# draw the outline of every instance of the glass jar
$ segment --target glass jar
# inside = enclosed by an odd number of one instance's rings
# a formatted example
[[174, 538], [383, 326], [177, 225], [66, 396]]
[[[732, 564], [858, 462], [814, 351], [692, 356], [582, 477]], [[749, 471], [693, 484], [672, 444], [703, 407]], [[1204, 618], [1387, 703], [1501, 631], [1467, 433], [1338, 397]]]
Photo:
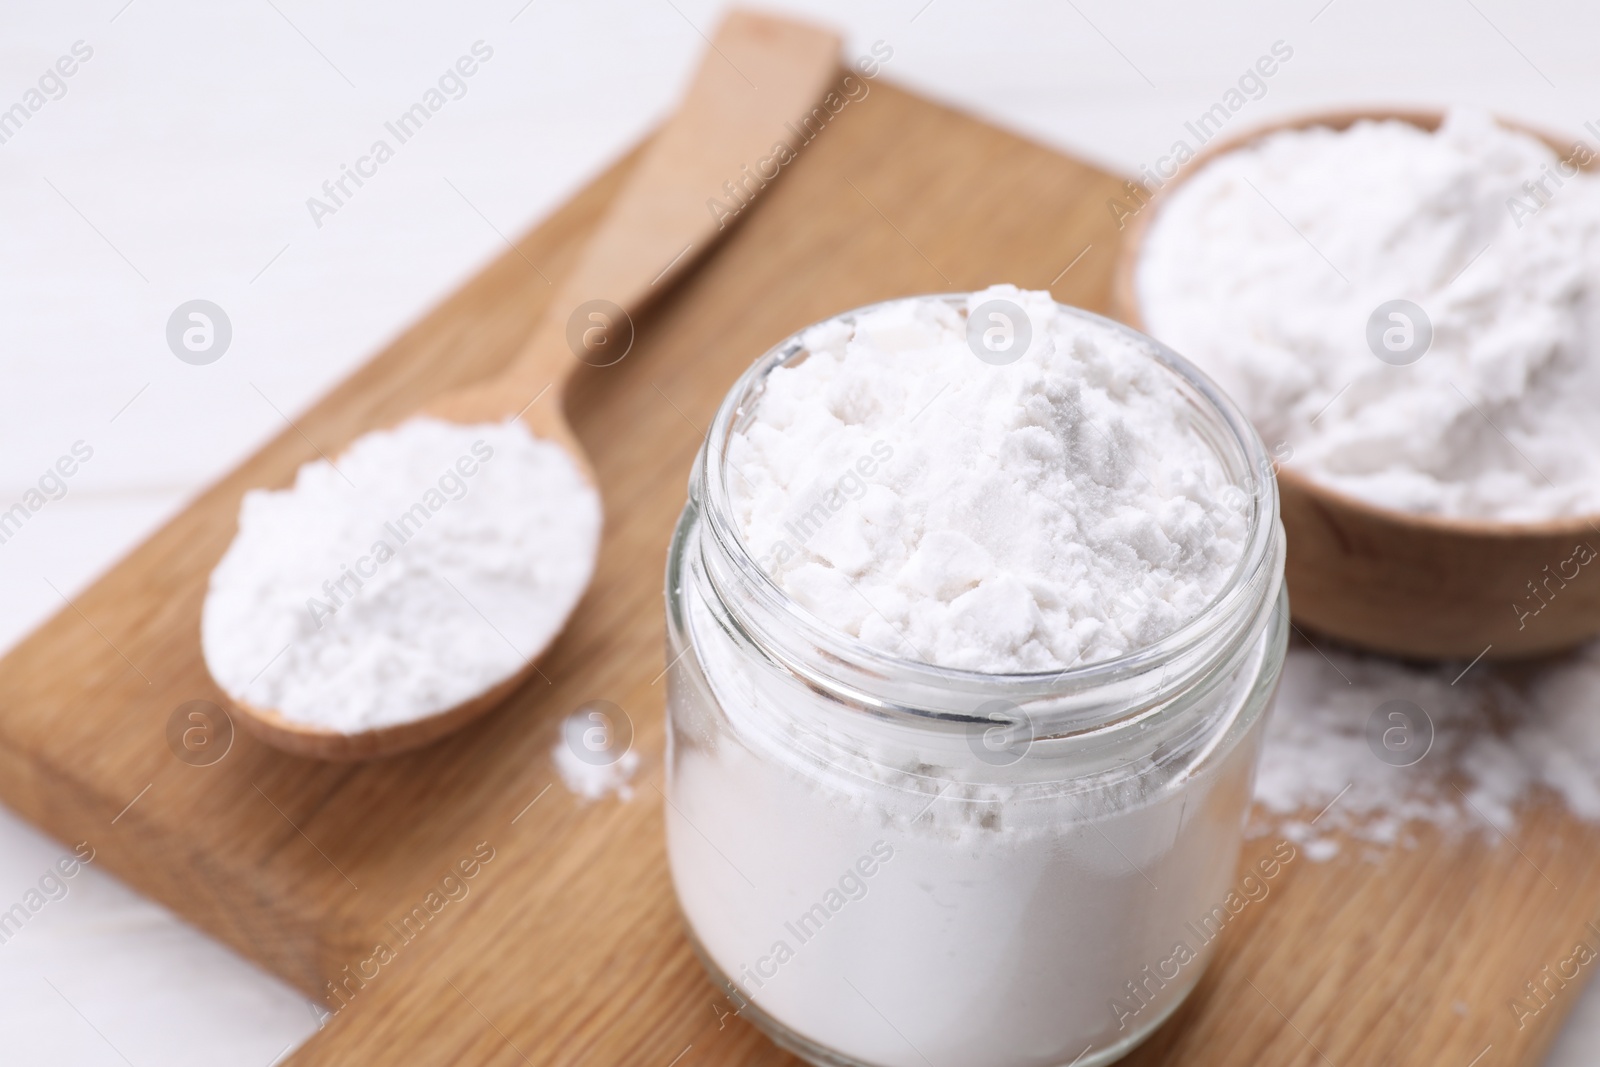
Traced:
[[1117, 1059], [1181, 1004], [1209, 960], [1206, 920], [1230, 894], [1266, 711], [1281, 670], [1288, 628], [1283, 541], [1271, 464], [1255, 431], [1211, 382], [1179, 356], [1123, 326], [1072, 308], [1061, 309], [1137, 339], [1169, 373], [1195, 429], [1221, 460], [1249, 526], [1245, 551], [1228, 585], [1199, 616], [1157, 643], [1116, 659], [1044, 674], [984, 674], [898, 659], [805, 613], [758, 566], [733, 521], [726, 450], [731, 436], [750, 421], [771, 370], [807, 355], [798, 334], [767, 353], [736, 384], [720, 408], [695, 468], [668, 559], [668, 850], [674, 885], [699, 956], [738, 1012], [810, 1063], [859, 1067], [1086, 1067]]

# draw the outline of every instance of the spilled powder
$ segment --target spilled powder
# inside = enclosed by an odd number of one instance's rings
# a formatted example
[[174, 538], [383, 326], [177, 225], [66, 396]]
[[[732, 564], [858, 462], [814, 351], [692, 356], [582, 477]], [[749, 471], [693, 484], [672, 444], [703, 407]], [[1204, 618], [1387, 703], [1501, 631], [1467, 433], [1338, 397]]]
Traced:
[[626, 740], [620, 738], [614, 722], [607, 720], [605, 712], [596, 713], [588, 704], [563, 720], [560, 739], [552, 749], [552, 759], [565, 787], [573, 794], [587, 800], [598, 800], [614, 794], [624, 801], [631, 800], [633, 793], [631, 780], [639, 765], [639, 756], [631, 747], [631, 726]]
[[[1600, 642], [1531, 666], [1475, 664], [1463, 674], [1463, 663], [1428, 668], [1344, 651], [1322, 644], [1315, 648], [1298, 643], [1289, 651], [1275, 708], [1269, 718], [1256, 786], [1251, 833], [1285, 835], [1314, 860], [1327, 860], [1340, 851], [1339, 838], [1379, 847], [1412, 845], [1416, 828], [1426, 825], [1449, 835], [1480, 833], [1494, 839], [1514, 835], [1527, 804], [1552, 797], [1584, 821], [1600, 822]], [[1369, 723], [1389, 701], [1408, 701], [1421, 708], [1432, 725], [1432, 744], [1414, 765], [1400, 767], [1379, 758], [1368, 739]]]

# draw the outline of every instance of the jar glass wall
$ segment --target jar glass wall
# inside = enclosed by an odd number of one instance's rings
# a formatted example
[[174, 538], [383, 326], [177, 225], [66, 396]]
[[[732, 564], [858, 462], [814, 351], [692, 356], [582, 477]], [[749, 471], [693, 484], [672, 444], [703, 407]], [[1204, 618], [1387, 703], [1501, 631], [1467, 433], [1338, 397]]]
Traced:
[[[728, 394], [697, 464], [668, 562], [668, 850], [676, 891], [701, 957], [743, 1015], [813, 1063], [882, 1067], [1084, 1067], [1116, 1059], [1176, 1008], [1208, 963], [1217, 907], [1232, 888], [1264, 716], [1280, 673], [1288, 626], [1282, 579], [1283, 545], [1270, 462], [1250, 425], [1198, 370], [1152, 341], [1138, 338], [1185, 398], [1193, 428], [1217, 454], [1250, 526], [1245, 552], [1229, 584], [1201, 615], [1159, 642], [1120, 658], [1045, 674], [986, 675], [897, 659], [821, 622], [795, 605], [756, 564], [732, 521], [726, 443], [751, 417], [771, 369], [806, 355], [797, 335], [764, 356]], [[1121, 325], [1061, 308], [1137, 338]]]

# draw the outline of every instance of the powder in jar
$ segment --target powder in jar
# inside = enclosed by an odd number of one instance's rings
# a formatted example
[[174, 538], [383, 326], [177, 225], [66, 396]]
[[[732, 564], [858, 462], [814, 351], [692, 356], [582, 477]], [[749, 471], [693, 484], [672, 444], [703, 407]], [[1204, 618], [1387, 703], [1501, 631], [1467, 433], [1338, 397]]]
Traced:
[[[1282, 538], [1259, 440], [1184, 364], [1133, 331], [1005, 286], [976, 294], [905, 299], [829, 319], [771, 350], [722, 404], [703, 452], [668, 563], [668, 853], [677, 895], [703, 958], [735, 1009], [812, 1062], [911, 1067], [1095, 1067], [1122, 1055], [1176, 1009], [1202, 974], [1232, 907], [1297, 856], [1287, 843], [1269, 866], [1238, 875], [1236, 863], [1263, 718], [1283, 656]], [[1135, 650], [1146, 654], [1108, 669], [1068, 669]], [[1262, 507], [1243, 507], [1231, 475], [1263, 493]], [[753, 557], [787, 596], [748, 578]], [[1182, 626], [1185, 641], [1149, 648]]]
[[806, 360], [772, 371], [750, 421], [729, 442], [735, 514], [753, 554], [792, 598], [820, 619], [900, 658], [986, 672], [1044, 671], [1116, 657], [1160, 639], [1200, 613], [1230, 577], [1243, 548], [1245, 520], [1224, 502], [1225, 471], [1187, 418], [1184, 399], [1133, 338], [1061, 312], [1048, 293], [998, 286], [968, 297], [968, 311], [1006, 300], [1023, 313], [1031, 340], [1021, 357], [1001, 366], [977, 357], [962, 310], [938, 299], [904, 299], [863, 311], [853, 323], [832, 319], [805, 332]]
[[1318, 128], [1277, 132], [1204, 165], [1159, 208], [1141, 254], [1136, 284], [1145, 328], [1211, 373], [1250, 416], [1273, 450], [1322, 484], [1381, 506], [1453, 517], [1527, 522], [1600, 511], [1600, 299], [1600, 179], [1578, 174], [1587, 149], [1562, 160], [1541, 140], [1497, 126], [1483, 113], [1452, 110], [1436, 133], [1400, 121], [1360, 122], [1344, 131]]
[[419, 416], [394, 429], [364, 435], [333, 464], [323, 459], [303, 465], [289, 490], [251, 490], [242, 501], [237, 536], [213, 572], [202, 616], [202, 643], [208, 670], [230, 697], [293, 719], [349, 733], [412, 720], [453, 707], [521, 671], [558, 633], [589, 581], [598, 549], [601, 520], [600, 498], [563, 448], [533, 437], [519, 421], [464, 426]]

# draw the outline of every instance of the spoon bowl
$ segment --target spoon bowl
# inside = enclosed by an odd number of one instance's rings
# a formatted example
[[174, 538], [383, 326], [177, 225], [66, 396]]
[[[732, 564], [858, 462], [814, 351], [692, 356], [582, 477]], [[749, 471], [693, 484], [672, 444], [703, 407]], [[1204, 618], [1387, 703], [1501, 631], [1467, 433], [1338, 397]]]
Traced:
[[[1600, 556], [1600, 516], [1581, 516], [1534, 523], [1509, 523], [1422, 515], [1374, 505], [1325, 486], [1289, 465], [1276, 472], [1288, 549], [1286, 576], [1294, 620], [1357, 647], [1404, 657], [1428, 659], [1516, 659], [1561, 651], [1600, 633], [1600, 568], [1588, 565]], [[1361, 120], [1399, 120], [1433, 131], [1443, 122], [1443, 112], [1410, 110], [1341, 110], [1268, 125], [1208, 147], [1157, 192], [1129, 223], [1113, 278], [1113, 314], [1131, 326], [1146, 331], [1138, 297], [1137, 274], [1143, 239], [1176, 188], [1212, 160], [1281, 130], [1325, 127], [1342, 130]], [[1500, 120], [1505, 127], [1535, 136], [1565, 157], [1572, 144], [1516, 123]]]
[[[599, 484], [582, 446], [566, 419], [564, 405], [566, 383], [579, 363], [605, 367], [624, 356], [633, 339], [633, 320], [717, 244], [726, 223], [706, 206], [753, 161], [763, 158], [822, 97], [839, 70], [840, 39], [829, 31], [779, 18], [734, 10], [717, 30], [679, 108], [656, 133], [586, 243], [576, 265], [562, 280], [522, 351], [499, 377], [439, 396], [418, 414], [464, 425], [519, 420], [537, 437], [563, 448], [592, 487]], [[298, 755], [328, 760], [370, 759], [421, 746], [454, 731], [501, 702], [536, 670], [542, 648], [532, 650], [516, 672], [460, 703], [419, 718], [355, 733], [294, 719], [227, 695], [243, 726], [268, 744]]]
[[293, 755], [335, 762], [353, 762], [381, 757], [428, 745], [459, 729], [497, 705], [523, 684], [534, 669], [530, 665], [469, 700], [429, 716], [357, 732], [343, 732], [325, 726], [289, 719], [275, 710], [256, 706], [230, 696], [229, 702], [242, 726], [258, 739]]

